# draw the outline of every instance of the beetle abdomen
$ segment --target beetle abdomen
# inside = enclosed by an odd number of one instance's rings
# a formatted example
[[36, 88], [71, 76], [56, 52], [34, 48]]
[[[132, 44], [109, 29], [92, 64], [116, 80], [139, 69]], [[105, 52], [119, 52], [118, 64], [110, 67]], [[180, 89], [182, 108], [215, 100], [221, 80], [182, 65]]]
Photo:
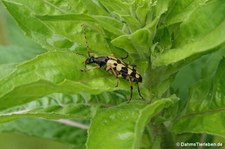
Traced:
[[131, 66], [125, 63], [121, 60], [113, 57], [108, 57], [108, 61], [106, 63], [106, 69], [107, 71], [110, 70], [114, 72], [112, 73], [118, 77], [121, 77], [125, 79], [129, 80], [133, 82], [142, 82], [142, 78], [140, 74]]

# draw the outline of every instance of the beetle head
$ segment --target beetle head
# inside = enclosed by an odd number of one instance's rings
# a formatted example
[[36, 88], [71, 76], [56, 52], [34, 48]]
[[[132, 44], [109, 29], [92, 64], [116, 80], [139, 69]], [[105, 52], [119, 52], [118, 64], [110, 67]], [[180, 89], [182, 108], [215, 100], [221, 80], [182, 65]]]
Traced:
[[94, 63], [94, 56], [92, 56], [88, 57], [85, 61], [85, 65], [88, 64]]

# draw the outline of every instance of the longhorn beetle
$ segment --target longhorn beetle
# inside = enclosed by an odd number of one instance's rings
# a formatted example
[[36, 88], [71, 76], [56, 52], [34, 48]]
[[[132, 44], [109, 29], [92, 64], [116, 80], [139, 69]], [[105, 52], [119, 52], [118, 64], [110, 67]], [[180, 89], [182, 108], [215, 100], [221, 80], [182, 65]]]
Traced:
[[[106, 71], [110, 71], [117, 79], [117, 81], [116, 88], [118, 85], [118, 78], [123, 78], [129, 81], [130, 85], [130, 97], [128, 103], [132, 99], [133, 89], [133, 81], [137, 86], [137, 88], [139, 96], [143, 99], [142, 94], [141, 96], [139, 85], [139, 84], [137, 83], [142, 82], [142, 76], [135, 70], [136, 65], [129, 65], [122, 60], [125, 59], [129, 56], [128, 55], [124, 58], [119, 59], [111, 56], [105, 56], [97, 57], [91, 56], [89, 50], [88, 52], [88, 57], [85, 61], [84, 63], [85, 65], [85, 69], [80, 71], [86, 72], [89, 69], [86, 69], [86, 65], [94, 63], [98, 65], [94, 68], [99, 68], [103, 67]], [[85, 30], [84, 31], [84, 35], [86, 43], [87, 49], [88, 51], [89, 49]]]

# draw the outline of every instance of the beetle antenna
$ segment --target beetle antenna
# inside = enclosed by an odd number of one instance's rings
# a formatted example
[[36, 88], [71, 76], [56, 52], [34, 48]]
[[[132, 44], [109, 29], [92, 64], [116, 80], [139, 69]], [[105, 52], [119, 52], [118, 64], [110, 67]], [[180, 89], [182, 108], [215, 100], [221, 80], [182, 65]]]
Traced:
[[126, 56], [127, 57], [122, 57], [121, 59], [123, 60], [127, 58], [128, 58], [128, 52]]
[[87, 39], [86, 29], [86, 25], [82, 25], [84, 34], [85, 42], [86, 44], [86, 48], [88, 52], [88, 57], [90, 57], [90, 50]]

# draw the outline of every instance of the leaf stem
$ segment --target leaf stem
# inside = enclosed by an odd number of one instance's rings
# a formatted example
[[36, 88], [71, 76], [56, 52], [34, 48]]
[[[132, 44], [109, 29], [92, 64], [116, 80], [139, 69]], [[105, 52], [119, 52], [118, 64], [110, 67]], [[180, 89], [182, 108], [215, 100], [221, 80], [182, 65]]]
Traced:
[[66, 125], [79, 128], [84, 129], [89, 129], [89, 125], [85, 125], [81, 123], [75, 121], [64, 119], [58, 119], [60, 120], [55, 120], [55, 121], [63, 124]]

